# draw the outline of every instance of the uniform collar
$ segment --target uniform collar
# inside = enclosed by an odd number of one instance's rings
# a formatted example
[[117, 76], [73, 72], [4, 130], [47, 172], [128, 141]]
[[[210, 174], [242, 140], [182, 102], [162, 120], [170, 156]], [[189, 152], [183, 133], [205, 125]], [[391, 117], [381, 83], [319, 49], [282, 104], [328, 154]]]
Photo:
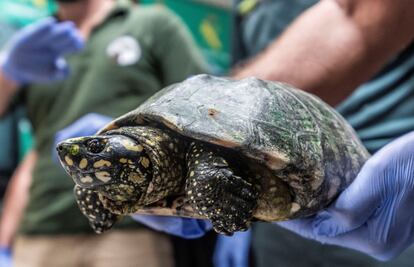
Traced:
[[[113, 18], [127, 15], [134, 4], [133, 5], [132, 0], [117, 0], [114, 6], [111, 11], [109, 11], [107, 15], [104, 18], [92, 31], [94, 31], [102, 25], [109, 21]], [[56, 18], [57, 19], [59, 19], [57, 13], [52, 16]]]
[[113, 8], [107, 15], [103, 21], [103, 23], [104, 23], [114, 17], [123, 16], [121, 15], [126, 15], [132, 7], [133, 5], [132, 0], [117, 0], [116, 3]]
[[93, 29], [91, 33], [92, 33], [98, 30], [108, 22], [115, 18], [125, 16], [129, 13], [130, 10], [133, 6], [132, 0], [117, 0], [114, 6], [111, 11], [109, 11], [107, 15], [104, 18], [101, 23], [100, 23]]

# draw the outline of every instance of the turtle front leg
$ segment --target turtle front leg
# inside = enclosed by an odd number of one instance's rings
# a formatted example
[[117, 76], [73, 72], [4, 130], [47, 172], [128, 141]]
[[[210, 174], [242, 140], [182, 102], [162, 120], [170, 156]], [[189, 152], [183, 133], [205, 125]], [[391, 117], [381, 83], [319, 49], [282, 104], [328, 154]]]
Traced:
[[74, 190], [76, 201], [81, 211], [88, 219], [91, 226], [95, 232], [99, 234], [104, 232], [110, 229], [113, 225], [120, 217], [120, 216], [114, 214], [104, 207], [101, 201], [100, 201], [98, 193], [91, 190], [82, 188], [76, 185]]
[[253, 212], [257, 204], [258, 193], [255, 187], [250, 183], [241, 177], [236, 175], [225, 159], [217, 154], [214, 150], [200, 143], [192, 143], [189, 151], [187, 155], [188, 169], [188, 173], [186, 183], [186, 192], [189, 198], [191, 204], [199, 214], [205, 216], [211, 221], [216, 232], [229, 235], [236, 231], [242, 231], [247, 230], [250, 224]]

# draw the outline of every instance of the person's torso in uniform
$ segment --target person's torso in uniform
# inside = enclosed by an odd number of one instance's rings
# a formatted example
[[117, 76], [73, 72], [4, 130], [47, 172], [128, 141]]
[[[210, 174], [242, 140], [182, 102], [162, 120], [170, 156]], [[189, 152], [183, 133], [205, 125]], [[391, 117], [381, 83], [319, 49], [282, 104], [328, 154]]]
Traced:
[[[70, 68], [70, 77], [63, 82], [46, 85], [37, 85], [26, 88], [24, 96], [28, 109], [28, 115], [33, 125], [36, 139], [36, 149], [39, 155], [37, 163], [34, 170], [29, 202], [21, 229], [24, 234], [70, 233], [91, 232], [86, 219], [80, 212], [74, 200], [73, 191], [74, 182], [64, 172], [57, 160], [52, 157], [55, 132], [69, 125], [84, 115], [92, 112], [114, 117], [121, 115], [135, 108], [150, 96], [171, 82], [177, 82], [202, 71], [205, 65], [198, 64], [203, 61], [196, 57], [183, 56], [186, 63], [181, 66], [179, 61], [172, 72], [165, 73], [163, 59], [170, 56], [159, 51], [168, 51], [171, 38], [165, 35], [165, 31], [174, 36], [183, 27], [175, 16], [160, 7], [144, 7], [118, 6], [101, 25], [94, 29], [89, 38], [85, 48], [81, 53], [67, 57]], [[114, 227], [140, 227], [129, 219], [125, 219]], [[191, 40], [182, 40], [191, 44]], [[180, 53], [179, 49], [173, 52]]]
[[[353, 94], [342, 102], [337, 109], [355, 129], [366, 147], [373, 153], [392, 140], [404, 134], [414, 130], [414, 43], [397, 56], [381, 71], [371, 80], [355, 90]], [[259, 224], [254, 226], [253, 245], [257, 267], [272, 266], [302, 266], [306, 267], [315, 266], [321, 267], [342, 266], [350, 267], [357, 266], [411, 266], [414, 259], [414, 248], [409, 249], [397, 259], [387, 263], [380, 263], [369, 257], [358, 252], [334, 246], [323, 245], [311, 240], [307, 240], [286, 230], [270, 224]], [[235, 39], [235, 62], [239, 62], [254, 56], [264, 49], [283, 32], [286, 27], [301, 13], [309, 7], [318, 2], [314, 0], [262, 0], [247, 14], [238, 17], [238, 24], [235, 28], [238, 33]], [[303, 256], [297, 258], [298, 253]], [[235, 1], [239, 4], [244, 1]]]
[[[348, 121], [352, 125], [367, 148], [372, 153], [394, 139], [414, 129], [414, 108], [412, 108], [414, 99], [414, 43], [389, 62], [375, 77], [355, 90], [353, 94], [342, 102], [337, 109]], [[296, 0], [292, 1], [282, 0], [260, 0], [248, 14], [244, 14], [239, 24], [234, 27], [239, 29], [239, 35], [236, 42], [242, 46], [243, 53], [235, 56], [240, 60], [249, 59], [264, 50], [272, 41], [276, 39], [291, 22], [305, 10], [319, 1], [312, 0]], [[235, 1], [239, 4], [244, 1]]]
[[340, 104], [337, 109], [347, 120], [354, 128], [369, 151], [373, 153], [396, 138], [409, 132], [414, 130], [414, 43], [413, 43], [396, 57], [380, 72], [372, 79], [355, 90], [354, 93]]

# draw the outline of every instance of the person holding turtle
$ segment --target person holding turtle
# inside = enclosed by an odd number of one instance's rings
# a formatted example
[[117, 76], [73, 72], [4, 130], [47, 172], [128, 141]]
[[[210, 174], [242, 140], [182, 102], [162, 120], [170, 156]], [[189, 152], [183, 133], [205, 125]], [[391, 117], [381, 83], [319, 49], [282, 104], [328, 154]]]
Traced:
[[[414, 3], [410, 1], [369, 0], [365, 1], [347, 0], [322, 1], [311, 8], [295, 21], [282, 36], [271, 45], [261, 54], [236, 71], [234, 77], [239, 78], [250, 76], [255, 76], [266, 79], [284, 81], [317, 95], [332, 105], [337, 104], [351, 94], [354, 89], [371, 78], [393, 57], [394, 61], [369, 83], [355, 92], [350, 98], [352, 105], [344, 102], [341, 110], [359, 132], [367, 147], [373, 152], [398, 137], [413, 130], [412, 119], [412, 109], [407, 108], [412, 102], [412, 63], [407, 56], [412, 52], [410, 44], [414, 38], [414, 32], [412, 31]], [[305, 237], [318, 240], [324, 243], [338, 245], [358, 250], [381, 260], [388, 260], [398, 255], [413, 242], [412, 225], [414, 213], [408, 211], [412, 208], [413, 184], [413, 170], [414, 160], [412, 153], [414, 139], [413, 134], [408, 134], [396, 140], [377, 152], [365, 165], [350, 187], [326, 210], [311, 218], [285, 222], [279, 224]], [[198, 226], [200, 222], [196, 220], [172, 226], [169, 222], [175, 219], [140, 216], [136, 218], [157, 229], [183, 236], [201, 235], [205, 229]], [[372, 121], [378, 121], [388, 125], [387, 131], [375, 136], [377, 125]], [[184, 227], [192, 228], [191, 235]], [[269, 255], [273, 251], [263, 251]], [[306, 252], [313, 253], [310, 247]], [[321, 265], [325, 260], [320, 257]], [[378, 90], [378, 84], [384, 87]], [[279, 239], [276, 234], [272, 239]], [[298, 251], [291, 247], [291, 251]]]
[[203, 74], [186, 79], [161, 91], [142, 104], [135, 110], [113, 121], [95, 135], [78, 137], [62, 141], [56, 146], [63, 167], [75, 182], [75, 195], [80, 208], [96, 232], [100, 233], [107, 230], [123, 215], [145, 212], [151, 214], [188, 216], [197, 218], [201, 216], [211, 221], [216, 232], [229, 235], [237, 231], [247, 230], [252, 221], [277, 221], [308, 216], [325, 207], [351, 182], [367, 159], [369, 154], [347, 122], [328, 105], [316, 97], [282, 83], [268, 82], [253, 78], [236, 81]]
[[[337, 104], [351, 93], [353, 89], [371, 77], [392, 57], [396, 55], [409, 45], [414, 36], [411, 29], [413, 4], [409, 1], [396, 2], [384, 0], [369, 0], [365, 1], [345, 0], [339, 1], [322, 1], [309, 10], [302, 16], [271, 46], [264, 53], [236, 72], [235, 77], [256, 76], [267, 79], [285, 81], [318, 95], [331, 104]], [[365, 165], [350, 187], [325, 211], [311, 218], [281, 223], [285, 227], [306, 237], [359, 250], [379, 259], [385, 260], [396, 256], [409, 246], [413, 240], [412, 230], [413, 213], [407, 211], [412, 205], [412, 195], [413, 158], [411, 154], [414, 135], [409, 134], [393, 142], [375, 154]], [[180, 219], [137, 216], [138, 220], [154, 228], [182, 236], [200, 236], [209, 228], [202, 225], [201, 221]], [[405, 90], [397, 90], [396, 98], [403, 108], [410, 99]], [[382, 146], [393, 138], [378, 138], [369, 144]], [[376, 113], [380, 116], [394, 113], [395, 102], [389, 101], [391, 110]], [[363, 101], [356, 106], [348, 107], [350, 111], [359, 111], [364, 106]], [[413, 129], [409, 127], [401, 131], [394, 132], [394, 138]], [[369, 89], [364, 99], [377, 99]], [[406, 81], [409, 71], [405, 70], [402, 81]], [[387, 90], [395, 89], [390, 86]], [[278, 235], [271, 238], [277, 239]]]
[[[337, 105], [337, 109], [351, 124], [356, 130], [363, 143], [371, 153], [375, 153], [386, 144], [414, 129], [412, 108], [414, 83], [412, 74], [413, 70], [414, 46], [410, 41], [398, 43], [387, 31], [388, 26], [399, 24], [402, 29], [411, 23], [404, 19], [404, 10], [387, 9], [388, 1], [366, 2], [372, 9], [362, 7], [355, 4], [355, 13], [348, 12], [348, 8], [353, 5], [352, 1], [332, 1], [331, 4], [339, 3], [344, 9], [344, 18], [362, 32], [361, 27], [354, 23], [352, 14], [362, 14], [374, 24], [378, 32], [388, 35], [388, 40], [402, 47], [401, 51], [388, 58], [388, 63], [369, 80], [359, 87], [346, 99]], [[269, 59], [269, 54], [278, 57], [272, 61], [277, 63], [277, 58], [289, 56], [286, 52], [300, 45], [297, 41], [288, 43], [283, 41], [292, 38], [291, 29], [296, 28], [298, 22], [306, 18], [330, 4], [313, 0], [289, 1], [281, 1], [261, 1], [250, 11], [243, 10], [247, 1], [238, 1], [237, 12], [239, 36], [236, 43], [236, 60], [248, 60], [246, 68], [241, 67], [239, 72], [258, 71], [258, 63]], [[341, 266], [406, 266], [412, 263], [414, 255], [413, 248], [408, 249], [403, 255], [388, 263], [381, 263], [361, 253], [304, 239], [278, 227], [267, 224], [258, 224], [253, 229], [253, 236], [245, 235], [239, 238], [251, 239], [255, 262], [259, 267], [276, 265], [289, 266], [308, 266], [314, 265]], [[230, 238], [222, 238], [229, 241], [223, 245], [227, 253], [221, 253], [218, 261], [224, 263], [230, 258], [243, 258], [246, 253], [237, 255], [230, 247], [234, 246]], [[334, 85], [324, 95], [317, 91], [311, 90], [327, 101], [333, 96], [343, 93], [339, 88], [344, 85], [341, 81], [338, 86]], [[324, 40], [336, 33], [349, 36], [340, 30], [347, 29], [341, 26], [326, 35], [322, 30], [319, 42], [341, 43], [334, 39]], [[263, 79], [273, 71], [276, 76], [285, 70], [279, 68], [279, 63], [273, 68], [261, 64]], [[320, 50], [310, 44], [302, 46], [301, 52], [310, 54], [303, 57], [304, 61]], [[300, 65], [298, 70], [289, 74], [302, 78], [298, 73], [306, 72], [306, 76], [315, 69], [301, 70], [304, 65]], [[333, 59], [321, 55], [310, 62], [320, 64]], [[355, 201], [350, 209], [362, 206], [362, 199], [356, 198], [357, 192], [352, 197]], [[316, 36], [317, 26], [305, 32], [307, 37]], [[339, 69], [331, 67], [331, 72], [339, 75], [343, 64], [338, 64]], [[358, 212], [361, 221], [365, 220], [371, 213]], [[354, 66], [363, 66], [373, 64], [372, 60], [367, 60]], [[347, 57], [349, 53], [336, 49], [339, 56]], [[324, 81], [336, 78], [324, 76], [320, 81], [323, 89]], [[345, 76], [346, 82], [353, 82], [353, 76]], [[375, 241], [365, 245], [367, 249], [375, 246]], [[304, 251], [304, 256], [298, 258], [296, 251]], [[331, 17], [341, 19], [332, 10]], [[379, 11], [385, 9], [387, 13], [380, 15]], [[348, 48], [353, 51], [361, 45]], [[238, 246], [245, 248], [242, 242], [238, 242]], [[318, 20], [329, 19], [322, 15]], [[402, 250], [401, 246], [395, 245], [396, 249]], [[404, 2], [398, 4], [407, 5], [411, 3]], [[384, 49], [388, 43], [382, 43]], [[330, 104], [335, 105], [339, 101], [335, 101]], [[387, 53], [386, 48], [380, 53]], [[291, 45], [287, 50], [282, 48]], [[298, 37], [300, 32], [294, 31]], [[299, 15], [298, 21], [293, 20]], [[368, 70], [364, 69], [359, 75]], [[310, 20], [308, 26], [313, 25]], [[343, 25], [341, 22], [334, 25]], [[289, 27], [291, 21], [295, 22]], [[286, 59], [280, 62], [290, 61]], [[382, 36], [377, 34], [377, 38]]]
[[36, 142], [35, 155], [27, 159], [25, 169], [32, 178], [28, 202], [20, 227], [20, 232], [14, 241], [13, 254], [14, 266], [166, 266], [173, 266], [173, 257], [169, 238], [145, 227], [130, 219], [118, 225], [112, 233], [98, 236], [93, 233], [77, 207], [73, 193], [73, 183], [62, 170], [53, 154], [55, 133], [82, 117], [88, 122], [86, 130], [94, 131], [105, 121], [128, 111], [166, 85], [182, 80], [192, 75], [205, 71], [206, 67], [188, 32], [179, 19], [163, 8], [135, 6], [131, 1], [91, 0], [60, 0], [58, 4], [57, 18], [49, 18], [29, 26], [18, 33], [9, 44], [0, 66], [0, 113], [4, 113], [17, 102], [26, 104], [29, 118], [33, 125]]

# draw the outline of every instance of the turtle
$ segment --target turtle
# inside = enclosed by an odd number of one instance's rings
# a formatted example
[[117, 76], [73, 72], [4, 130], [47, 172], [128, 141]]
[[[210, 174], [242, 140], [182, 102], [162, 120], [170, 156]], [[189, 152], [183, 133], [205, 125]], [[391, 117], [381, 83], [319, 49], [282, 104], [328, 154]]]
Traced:
[[128, 214], [154, 214], [209, 219], [216, 232], [227, 235], [248, 229], [252, 222], [258, 221], [273, 222], [310, 216], [328, 206], [353, 180], [369, 155], [353, 129], [340, 114], [316, 96], [284, 83], [257, 79], [252, 77], [241, 80], [235, 80], [202, 74], [164, 88], [135, 109], [114, 120], [94, 135], [65, 140], [56, 146], [62, 166], [75, 182], [75, 198], [82, 212], [88, 219], [95, 232], [101, 233], [109, 229], [118, 219]]

